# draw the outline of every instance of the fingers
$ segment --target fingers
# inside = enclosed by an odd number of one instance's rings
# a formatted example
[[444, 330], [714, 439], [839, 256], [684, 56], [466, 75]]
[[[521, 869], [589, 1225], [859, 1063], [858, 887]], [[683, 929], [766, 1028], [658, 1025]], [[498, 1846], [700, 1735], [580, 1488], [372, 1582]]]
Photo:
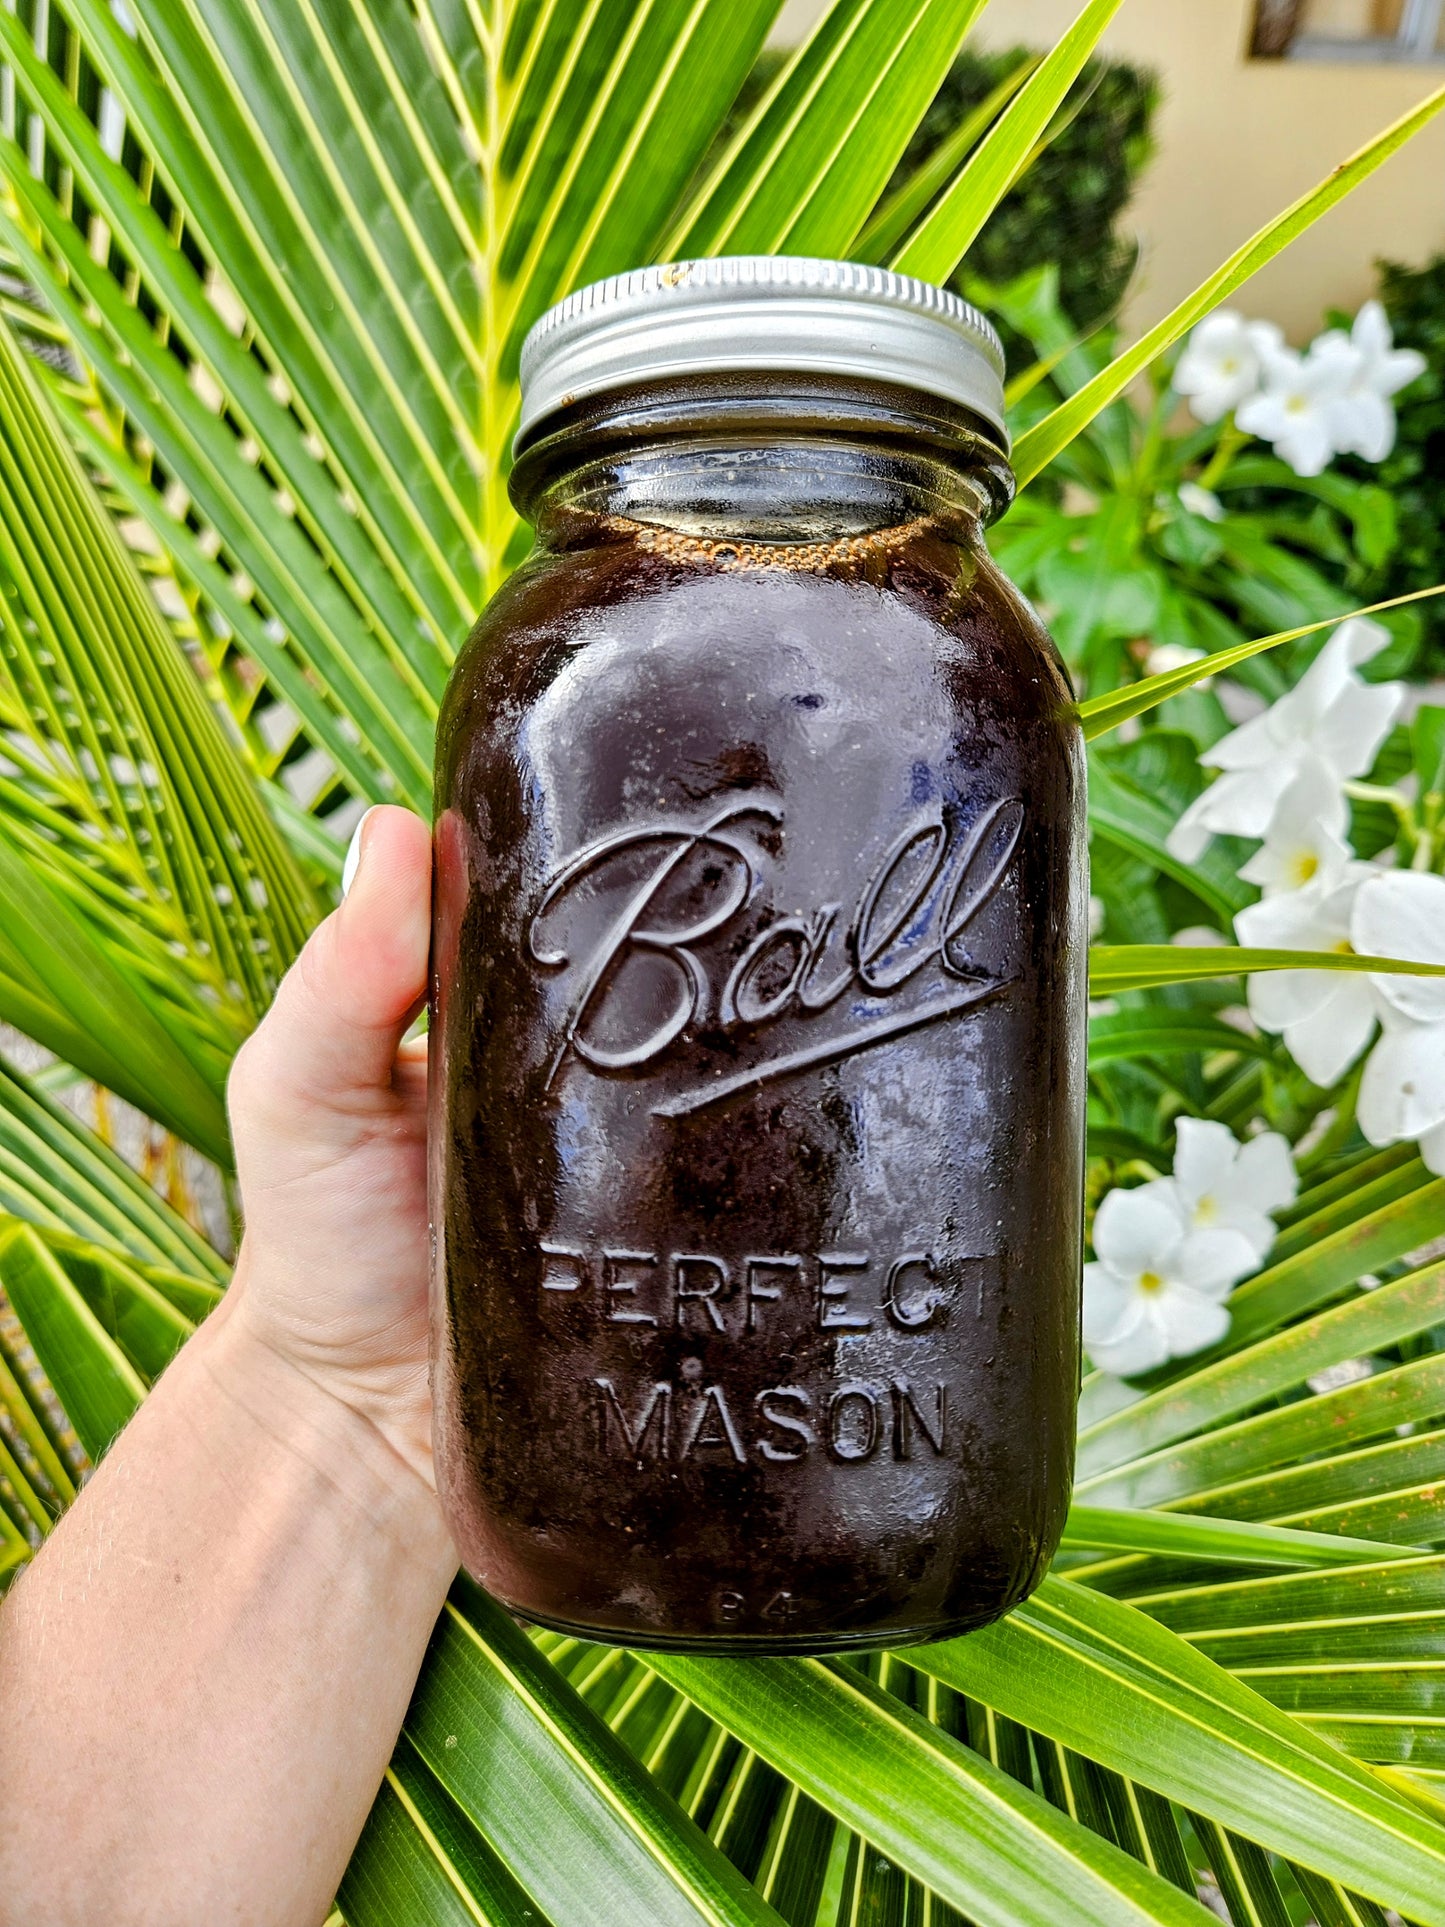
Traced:
[[268, 1116], [297, 1103], [352, 1110], [361, 1096], [389, 1089], [399, 1043], [425, 992], [429, 953], [431, 845], [428, 829], [418, 816], [398, 807], [376, 807], [364, 816], [348, 859], [345, 896], [341, 906], [317, 928], [283, 982], [269, 1013], [237, 1059], [229, 1097], [239, 1125], [254, 1106], [263, 1104]]

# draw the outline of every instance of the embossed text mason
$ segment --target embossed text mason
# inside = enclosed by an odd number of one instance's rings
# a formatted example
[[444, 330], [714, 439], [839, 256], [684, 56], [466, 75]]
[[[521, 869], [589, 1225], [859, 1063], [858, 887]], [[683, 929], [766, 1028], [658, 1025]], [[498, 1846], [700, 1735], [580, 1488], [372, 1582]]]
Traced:
[[432, 1031], [433, 1324], [439, 1484], [465, 1564], [508, 1605], [534, 1621], [637, 1645], [807, 1651], [939, 1637], [987, 1622], [1026, 1595], [1054, 1552], [1069, 1494], [1077, 1376], [1086, 946], [1082, 750], [1064, 670], [1034, 614], [988, 559], [982, 531], [1009, 499], [1000, 348], [984, 320], [956, 297], [872, 267], [747, 257], [643, 270], [571, 296], [527, 338], [514, 494], [539, 542], [476, 626], [446, 692], [438, 753]]

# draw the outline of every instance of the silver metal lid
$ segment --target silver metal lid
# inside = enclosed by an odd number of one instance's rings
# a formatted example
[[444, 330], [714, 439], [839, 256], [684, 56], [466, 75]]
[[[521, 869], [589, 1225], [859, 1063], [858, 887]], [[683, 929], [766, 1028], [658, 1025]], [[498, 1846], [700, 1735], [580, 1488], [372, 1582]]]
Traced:
[[963, 299], [930, 283], [865, 264], [802, 257], [724, 256], [649, 266], [584, 287], [550, 309], [533, 325], [522, 345], [520, 445], [546, 416], [583, 398], [654, 379], [749, 370], [849, 375], [914, 388], [962, 405], [987, 421], [1008, 448], [1004, 417], [1004, 355], [998, 336], [982, 314]]

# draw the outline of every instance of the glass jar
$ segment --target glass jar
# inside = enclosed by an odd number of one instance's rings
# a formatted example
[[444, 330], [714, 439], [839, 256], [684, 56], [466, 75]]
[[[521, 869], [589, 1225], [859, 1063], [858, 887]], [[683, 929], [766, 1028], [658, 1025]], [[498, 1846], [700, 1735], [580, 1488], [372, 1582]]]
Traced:
[[1087, 905], [1082, 745], [1065, 669], [1035, 614], [989, 559], [982, 531], [1010, 496], [997, 339], [964, 302], [880, 270], [802, 261], [707, 261], [627, 276], [570, 299], [529, 338], [513, 495], [538, 545], [488, 607], [457, 661], [443, 706], [437, 761], [431, 1159], [438, 1485], [465, 1565], [512, 1610], [549, 1627], [645, 1647], [799, 1653], [939, 1638], [987, 1623], [1026, 1596], [1053, 1556], [1069, 1499], [1078, 1371]]

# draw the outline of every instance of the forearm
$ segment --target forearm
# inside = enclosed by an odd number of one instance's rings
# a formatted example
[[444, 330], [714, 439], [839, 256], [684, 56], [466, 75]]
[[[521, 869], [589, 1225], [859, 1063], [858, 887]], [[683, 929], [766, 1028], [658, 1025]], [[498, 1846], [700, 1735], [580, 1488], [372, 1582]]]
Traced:
[[190, 1927], [193, 1921], [298, 1927], [321, 1920], [380, 1779], [456, 1559], [434, 1498], [370, 1423], [246, 1333], [225, 1305], [181, 1353], [0, 1612], [0, 1900], [1, 1925]]

